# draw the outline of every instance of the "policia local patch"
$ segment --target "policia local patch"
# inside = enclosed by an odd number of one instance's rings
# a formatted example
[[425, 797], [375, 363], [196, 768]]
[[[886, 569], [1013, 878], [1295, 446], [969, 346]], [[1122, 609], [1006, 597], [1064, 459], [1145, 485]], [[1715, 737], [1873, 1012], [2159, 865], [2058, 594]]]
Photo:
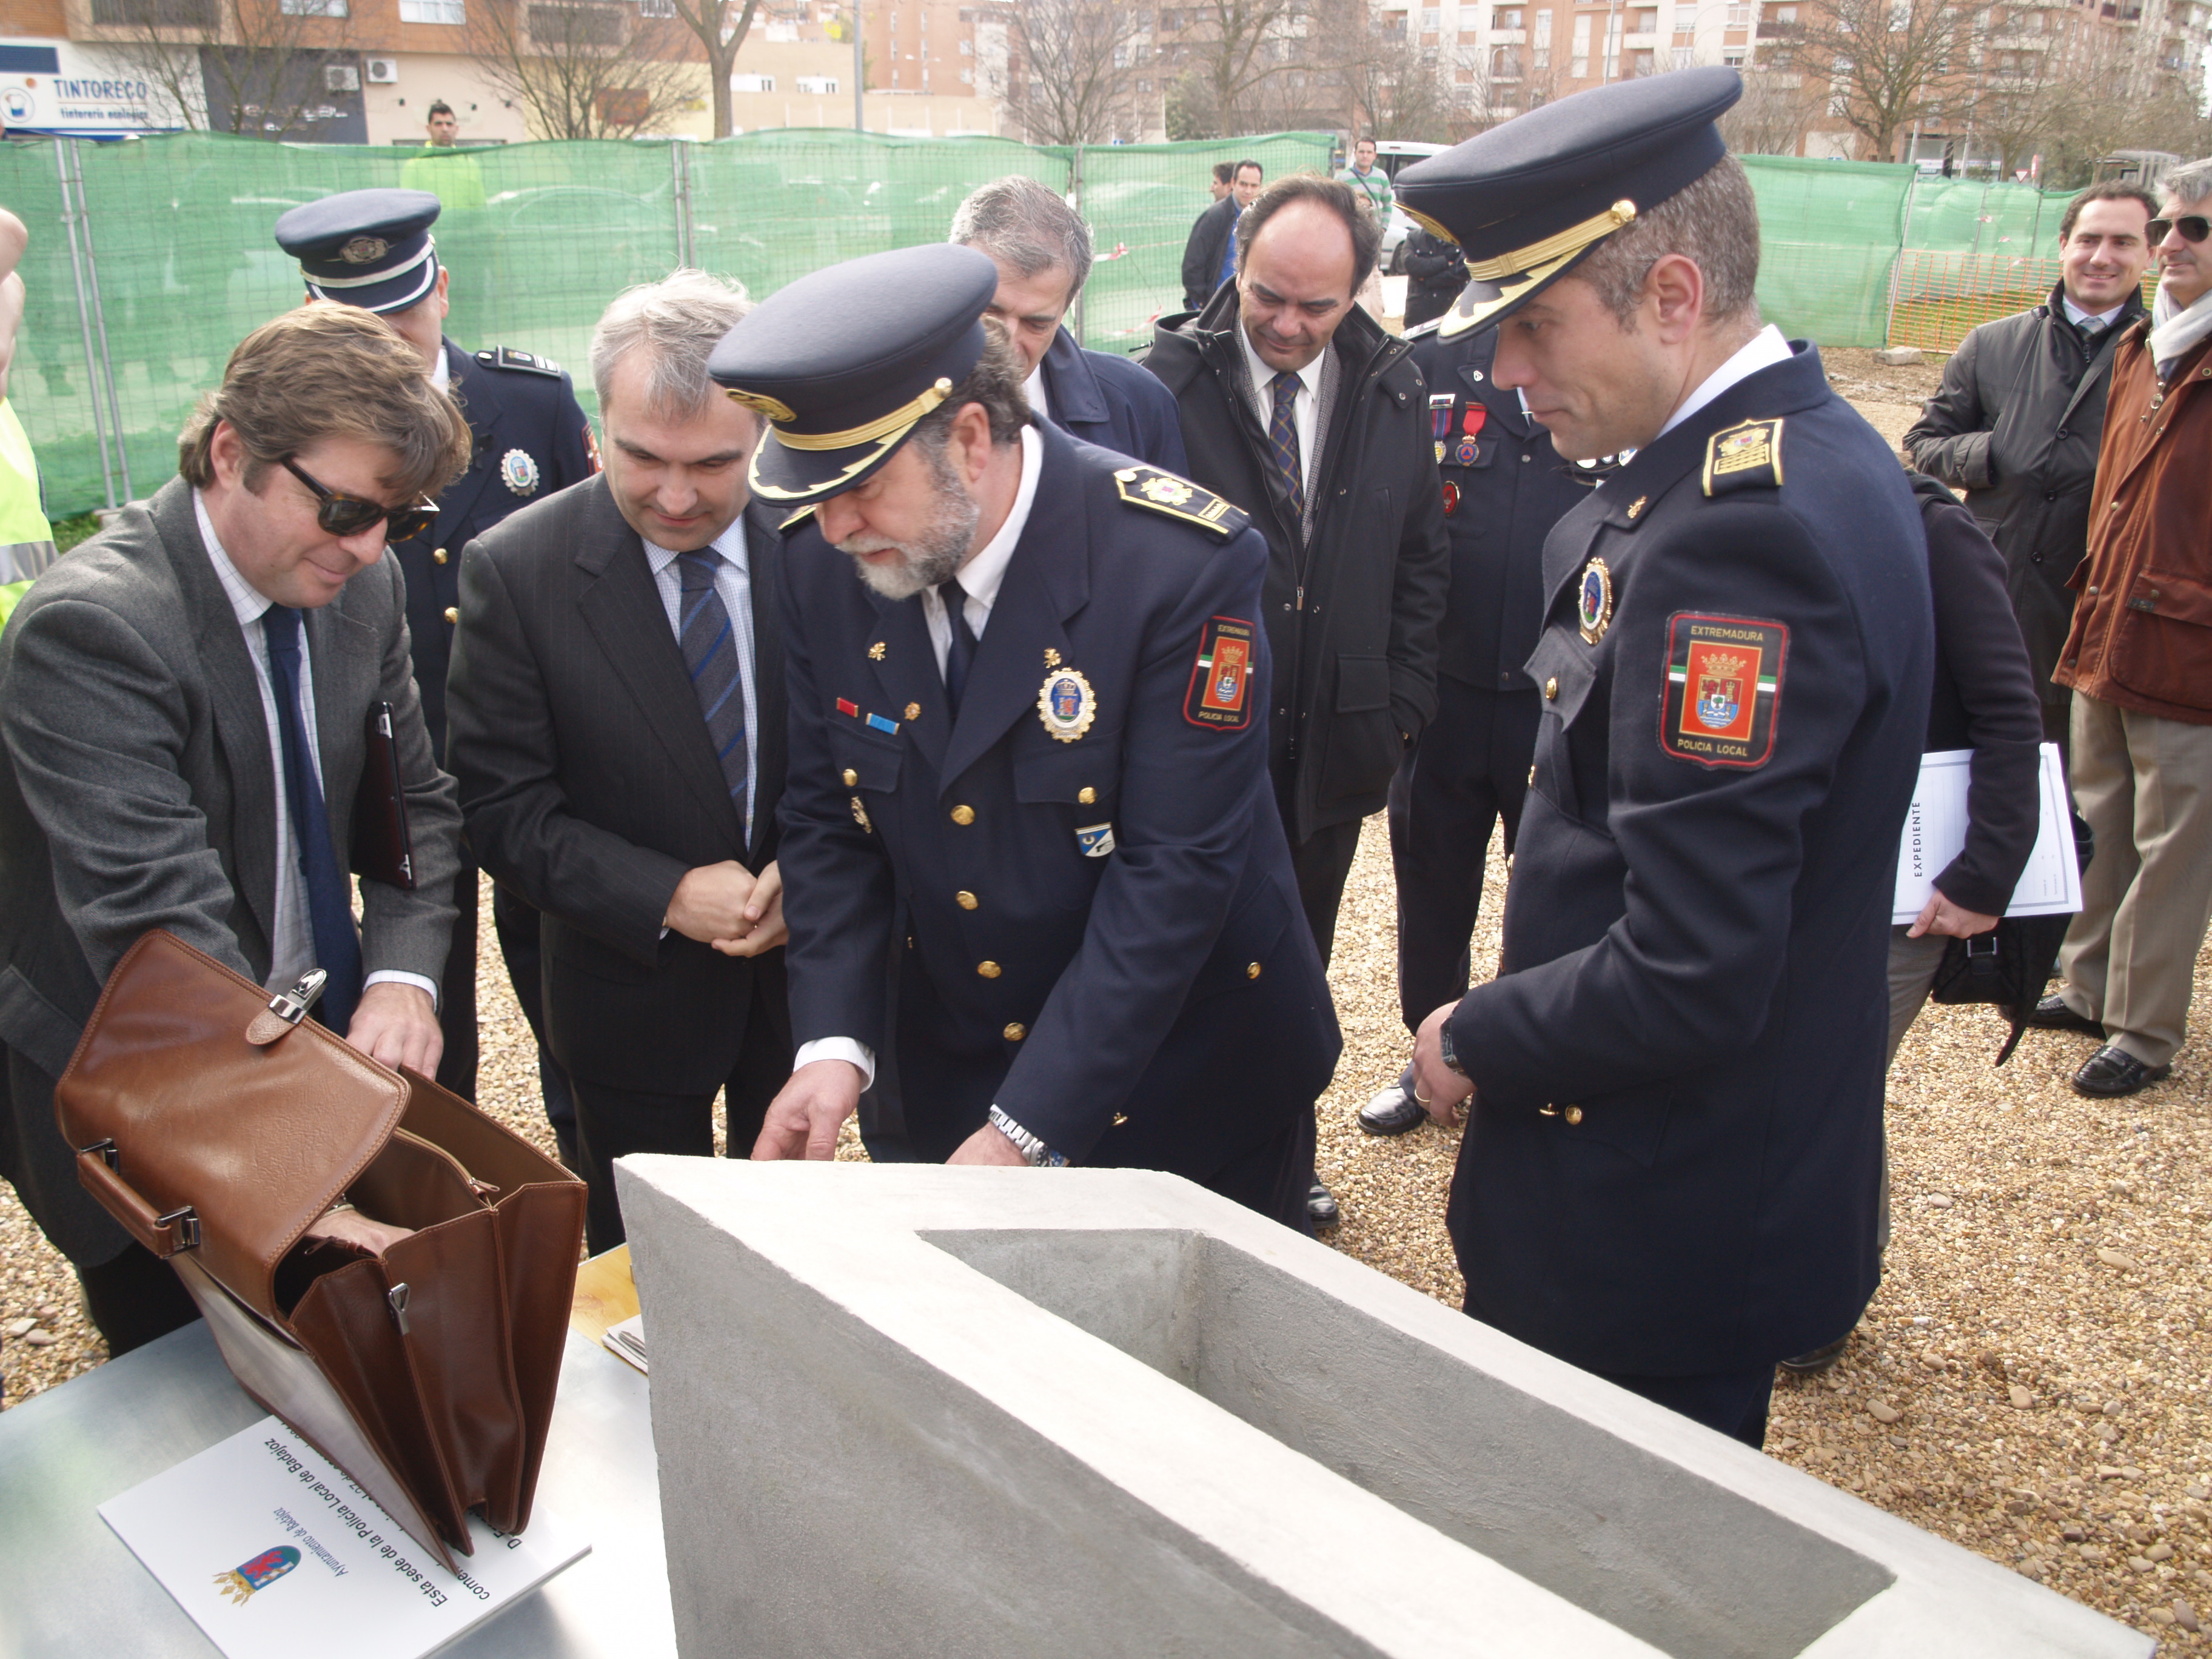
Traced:
[[1204, 629], [1186, 698], [1184, 714], [1190, 724], [1224, 731], [1243, 730], [1250, 725], [1249, 690], [1255, 649], [1255, 628], [1249, 622], [1223, 617], [1210, 617]]
[[1705, 766], [1754, 769], [1765, 763], [1772, 753], [1789, 634], [1788, 626], [1770, 620], [1678, 612], [1669, 620], [1669, 641], [1660, 740], [1665, 752]]

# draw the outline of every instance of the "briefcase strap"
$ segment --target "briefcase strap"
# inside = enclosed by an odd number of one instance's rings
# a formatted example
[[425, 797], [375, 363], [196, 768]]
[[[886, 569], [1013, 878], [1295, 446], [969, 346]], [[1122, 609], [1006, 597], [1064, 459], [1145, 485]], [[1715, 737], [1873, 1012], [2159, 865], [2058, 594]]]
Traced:
[[78, 1152], [76, 1160], [79, 1182], [146, 1249], [165, 1261], [182, 1251], [195, 1249], [200, 1243], [200, 1222], [196, 1212], [189, 1206], [161, 1214], [122, 1177], [116, 1166], [117, 1151], [113, 1139], [104, 1139]]

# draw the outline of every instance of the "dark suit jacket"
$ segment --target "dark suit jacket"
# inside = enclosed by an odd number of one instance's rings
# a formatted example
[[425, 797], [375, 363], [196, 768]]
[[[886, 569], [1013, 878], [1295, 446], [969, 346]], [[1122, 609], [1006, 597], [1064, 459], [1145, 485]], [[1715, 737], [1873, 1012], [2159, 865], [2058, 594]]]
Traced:
[[1194, 222], [1181, 265], [1184, 308], [1192, 311], [1202, 309], [1220, 285], [1223, 258], [1242, 210], [1232, 193], [1203, 211]]
[[[277, 789], [256, 671], [240, 627], [198, 532], [190, 486], [177, 479], [55, 564], [21, 601], [0, 641], [0, 1042], [50, 1080], [64, 1070], [109, 970], [143, 933], [159, 927], [258, 982], [271, 971]], [[356, 576], [330, 605], [302, 613], [313, 672], [318, 743], [329, 818], [343, 843], [363, 763], [365, 714], [374, 701], [392, 703], [418, 882], [413, 891], [363, 881], [363, 968], [441, 977], [453, 924], [459, 823], [452, 781], [437, 769], [419, 715], [398, 569], [388, 559]], [[79, 1188], [44, 1088], [0, 1115], [0, 1164], [51, 1238], [76, 1262], [98, 1264], [120, 1251], [128, 1237]]]
[[1050, 421], [1074, 437], [1176, 473], [1188, 473], [1176, 401], [1158, 379], [1128, 357], [1084, 349], [1063, 325], [1042, 361]]
[[[1926, 730], [1934, 641], [1924, 535], [1904, 474], [1882, 440], [1829, 389], [1817, 352], [1800, 344], [1791, 360], [1755, 372], [1643, 450], [1554, 528], [1544, 550], [1545, 628], [1529, 662], [1544, 708], [1506, 901], [1500, 977], [1468, 993], [1449, 1023], [1456, 1054], [1480, 1091], [1455, 1176], [1449, 1220], [1475, 1316], [1587, 1370], [1644, 1375], [1706, 1375], [1767, 1365], [1847, 1331], [1875, 1288], [1890, 916], [1899, 835]], [[1771, 423], [1746, 434], [1705, 472], [1719, 435], [1746, 420]], [[1592, 561], [1610, 573], [1609, 612]]]
[[782, 549], [773, 520], [756, 504], [744, 515], [756, 646], [758, 746], [753, 830], [749, 838], [726, 785], [639, 536], [621, 516], [601, 476], [521, 510], [471, 545], [463, 556], [460, 612], [449, 687], [450, 749], [471, 843], [483, 867], [542, 913], [545, 1039], [558, 1061], [576, 1076], [616, 1087], [670, 1093], [710, 1091], [725, 1082], [744, 1038], [744, 1014], [755, 975], [782, 975], [781, 951], [756, 961], [726, 957], [659, 926], [678, 884], [688, 869], [732, 859], [756, 872], [777, 857], [777, 806], [785, 776], [786, 708], [778, 619]]
[[[900, 946], [896, 1054], [908, 1141], [921, 1156], [942, 1158], [982, 1123], [990, 1103], [1079, 1164], [1166, 1169], [1201, 1179], [1293, 1121], [1327, 1083], [1340, 1045], [1328, 989], [1299, 907], [1266, 773], [1266, 634], [1254, 626], [1266, 562], [1265, 543], [1233, 515], [1226, 539], [1121, 498], [1113, 475], [1127, 460], [1044, 428], [1041, 479], [952, 721], [919, 597], [894, 604], [873, 593], [810, 522], [787, 548], [792, 769], [783, 807], [794, 1037], [853, 1036], [883, 1054], [890, 1023], [884, 963]], [[1198, 659], [1218, 618], [1234, 619], [1253, 655], [1226, 725], [1188, 713], [1209, 684]], [[1038, 713], [1049, 665], [1082, 673], [1091, 690], [1089, 729], [1061, 741]]]

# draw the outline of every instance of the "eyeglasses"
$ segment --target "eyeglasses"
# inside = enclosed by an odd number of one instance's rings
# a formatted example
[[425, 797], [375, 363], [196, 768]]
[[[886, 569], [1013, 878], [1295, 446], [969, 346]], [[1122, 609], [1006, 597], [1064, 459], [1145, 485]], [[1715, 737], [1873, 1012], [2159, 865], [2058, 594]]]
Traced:
[[307, 472], [288, 456], [281, 464], [319, 499], [316, 522], [327, 532], [343, 538], [358, 535], [380, 521], [386, 522], [386, 538], [390, 542], [404, 542], [420, 535], [434, 520], [438, 510], [434, 502], [426, 498], [415, 506], [391, 507], [373, 501], [331, 490]]
[[2191, 244], [2203, 243], [2212, 231], [2212, 220], [2203, 215], [2190, 215], [2173, 219], [2154, 218], [2148, 222], [2146, 232], [2149, 245], [2154, 248], [2164, 241], [2169, 231], [2178, 229], [2185, 240]]

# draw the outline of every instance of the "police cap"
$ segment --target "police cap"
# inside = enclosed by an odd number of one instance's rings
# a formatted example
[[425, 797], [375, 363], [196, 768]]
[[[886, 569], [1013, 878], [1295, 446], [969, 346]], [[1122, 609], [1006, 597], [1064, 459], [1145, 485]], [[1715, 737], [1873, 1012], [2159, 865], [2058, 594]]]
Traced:
[[1409, 217], [1462, 246], [1471, 279], [1438, 331], [1448, 337], [1495, 324], [1581, 261], [1603, 240], [1702, 177], [1727, 153], [1715, 121], [1741, 96], [1741, 77], [1730, 67], [1702, 67], [1605, 85], [1550, 103], [1401, 171], [1395, 182], [1397, 202]]
[[383, 313], [402, 311], [419, 302], [435, 286], [440, 267], [429, 228], [441, 210], [439, 198], [427, 191], [392, 187], [341, 192], [290, 210], [278, 219], [274, 234], [281, 249], [299, 260], [301, 276], [313, 296]]
[[980, 361], [986, 338], [981, 319], [998, 285], [998, 269], [989, 257], [971, 247], [936, 243], [860, 258], [801, 276], [763, 302], [726, 334], [708, 358], [708, 373], [734, 400], [767, 416], [771, 435], [756, 450], [750, 471], [752, 491], [768, 501], [793, 506], [818, 501], [857, 486], [888, 460], [918, 422], [948, 397]]

